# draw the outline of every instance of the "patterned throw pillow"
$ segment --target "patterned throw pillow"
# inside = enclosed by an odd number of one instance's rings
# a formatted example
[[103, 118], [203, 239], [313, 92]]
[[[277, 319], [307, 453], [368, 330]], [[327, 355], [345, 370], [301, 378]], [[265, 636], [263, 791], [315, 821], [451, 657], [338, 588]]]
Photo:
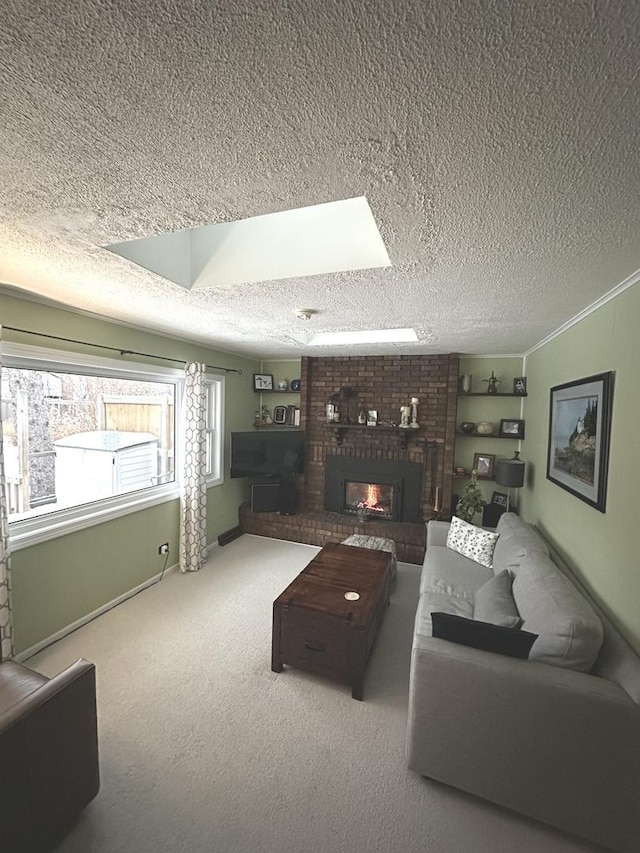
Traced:
[[475, 561], [488, 568], [493, 568], [493, 553], [499, 534], [487, 531], [466, 522], [459, 518], [454, 516], [451, 521], [446, 543], [447, 547]]

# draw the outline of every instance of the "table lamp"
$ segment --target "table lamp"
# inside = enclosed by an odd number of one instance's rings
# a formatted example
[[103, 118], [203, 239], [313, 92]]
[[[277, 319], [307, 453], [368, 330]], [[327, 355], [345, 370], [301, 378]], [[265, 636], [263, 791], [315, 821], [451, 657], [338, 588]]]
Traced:
[[524, 483], [525, 462], [519, 459], [519, 451], [515, 451], [513, 459], [501, 459], [497, 461], [495, 472], [497, 484], [508, 487], [506, 512], [509, 512], [510, 500], [510, 493], [512, 488], [521, 488]]

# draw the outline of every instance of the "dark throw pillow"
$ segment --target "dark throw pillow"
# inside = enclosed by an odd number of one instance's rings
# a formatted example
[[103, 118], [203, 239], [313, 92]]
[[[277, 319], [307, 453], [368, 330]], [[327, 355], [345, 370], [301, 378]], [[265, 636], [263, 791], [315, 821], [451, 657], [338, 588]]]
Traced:
[[433, 629], [432, 636], [460, 644], [491, 652], [522, 659], [527, 659], [531, 648], [538, 635], [515, 628], [507, 628], [480, 621], [442, 612], [431, 613]]

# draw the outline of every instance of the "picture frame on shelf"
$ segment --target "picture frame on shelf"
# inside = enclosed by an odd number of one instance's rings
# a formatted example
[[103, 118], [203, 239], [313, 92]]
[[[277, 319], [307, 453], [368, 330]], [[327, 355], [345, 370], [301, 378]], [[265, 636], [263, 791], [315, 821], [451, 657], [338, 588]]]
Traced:
[[367, 410], [367, 416], [366, 425], [371, 427], [372, 425], [373, 427], [377, 426], [378, 418], [378, 410]]
[[288, 411], [286, 406], [282, 405], [278, 405], [274, 407], [273, 414], [273, 423], [282, 425], [287, 423], [287, 415]]
[[556, 386], [550, 388], [550, 408], [547, 465], [547, 479], [599, 511], [605, 513], [613, 391], [613, 372], [606, 372]]
[[501, 419], [498, 433], [499, 437], [504, 437], [524, 439], [525, 433], [525, 421], [521, 419]]
[[478, 480], [485, 479], [492, 479], [494, 470], [495, 460], [495, 454], [475, 453], [473, 463], [473, 470], [476, 471]]
[[527, 396], [527, 377], [516, 377], [513, 381], [513, 394], [519, 396]]
[[260, 374], [254, 373], [253, 375], [254, 391], [270, 391], [274, 390], [274, 379], [272, 374]]
[[508, 497], [506, 493], [494, 491], [491, 498], [491, 504], [502, 507], [506, 510]]

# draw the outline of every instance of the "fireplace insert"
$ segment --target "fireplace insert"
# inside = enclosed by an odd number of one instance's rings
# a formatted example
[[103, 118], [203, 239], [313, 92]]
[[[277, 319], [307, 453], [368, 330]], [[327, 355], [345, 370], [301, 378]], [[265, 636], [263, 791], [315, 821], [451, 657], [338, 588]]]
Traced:
[[340, 455], [328, 455], [325, 460], [325, 479], [324, 506], [326, 511], [357, 515], [358, 508], [363, 507], [368, 510], [369, 518], [419, 523], [421, 514], [420, 502], [423, 466], [416, 462], [358, 458]]

